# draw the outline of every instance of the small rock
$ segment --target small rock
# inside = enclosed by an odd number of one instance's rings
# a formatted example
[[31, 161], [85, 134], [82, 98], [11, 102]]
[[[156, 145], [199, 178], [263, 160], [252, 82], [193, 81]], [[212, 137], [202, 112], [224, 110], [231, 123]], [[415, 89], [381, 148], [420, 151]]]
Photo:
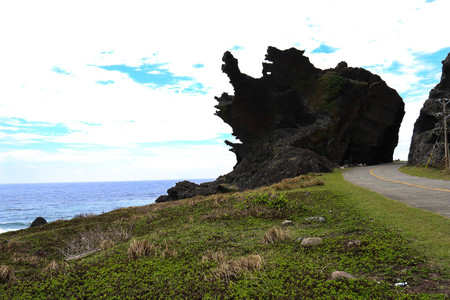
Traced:
[[293, 222], [290, 220], [284, 220], [282, 223], [283, 226], [293, 226]]
[[323, 239], [321, 238], [306, 238], [302, 240], [301, 245], [303, 246], [307, 246], [318, 245], [322, 243], [323, 241]]
[[310, 218], [306, 218], [305, 221], [313, 221], [324, 222], [325, 220], [325, 218], [321, 217], [308, 217]]
[[354, 250], [358, 249], [361, 244], [361, 241], [359, 240], [348, 240], [350, 241], [346, 241], [345, 246], [346, 249], [349, 250]]
[[47, 222], [44, 218], [40, 217], [38, 217], [31, 223], [30, 227], [34, 227], [41, 226], [47, 224]]
[[331, 275], [332, 280], [349, 279], [356, 279], [356, 277], [351, 274], [344, 271], [333, 271]]
[[407, 286], [407, 282], [397, 282], [399, 283], [395, 283], [394, 286], [396, 287], [403, 286]]

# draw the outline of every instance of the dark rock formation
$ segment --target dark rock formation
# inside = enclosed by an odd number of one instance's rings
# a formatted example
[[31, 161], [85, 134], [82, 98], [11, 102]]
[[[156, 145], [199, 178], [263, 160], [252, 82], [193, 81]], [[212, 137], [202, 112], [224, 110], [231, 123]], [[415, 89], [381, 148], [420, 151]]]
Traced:
[[[442, 104], [435, 100], [445, 98], [450, 98], [450, 52], [443, 61], [442, 74], [440, 83], [430, 91], [429, 98], [425, 102], [418, 118], [415, 123], [408, 158], [408, 164], [413, 165], [426, 165], [430, 157], [433, 147], [436, 147], [433, 151], [433, 156], [431, 157], [430, 164], [439, 167], [443, 165], [444, 158], [443, 133], [443, 119], [441, 114], [443, 110]], [[450, 113], [450, 105], [447, 105], [447, 112]], [[450, 135], [448, 135], [448, 141], [450, 141]]]
[[41, 226], [47, 224], [47, 222], [44, 218], [40, 217], [38, 217], [31, 223], [30, 228], [32, 227], [36, 227]]
[[[269, 46], [266, 58], [267, 62], [263, 63], [263, 77], [256, 79], [240, 72], [237, 59], [229, 52], [224, 53], [222, 70], [227, 74], [235, 91], [234, 95], [225, 94], [215, 98], [218, 102], [216, 115], [232, 127], [234, 136], [242, 143], [226, 142], [237, 156], [237, 164], [232, 172], [219, 178], [220, 184], [230, 184], [241, 189], [248, 189], [277, 182], [285, 178], [292, 177], [311, 172], [328, 172], [339, 164], [351, 163], [379, 164], [392, 161], [393, 152], [398, 142], [398, 130], [404, 114], [404, 103], [396, 91], [388, 87], [380, 77], [360, 68], [351, 68], [344, 62], [339, 63], [335, 69], [321, 70], [313, 66], [303, 52], [293, 48], [283, 51]], [[215, 190], [217, 183], [208, 183], [208, 189], [197, 186], [192, 189], [204, 195]], [[177, 194], [185, 194], [182, 188]], [[161, 197], [158, 201], [170, 200]]]

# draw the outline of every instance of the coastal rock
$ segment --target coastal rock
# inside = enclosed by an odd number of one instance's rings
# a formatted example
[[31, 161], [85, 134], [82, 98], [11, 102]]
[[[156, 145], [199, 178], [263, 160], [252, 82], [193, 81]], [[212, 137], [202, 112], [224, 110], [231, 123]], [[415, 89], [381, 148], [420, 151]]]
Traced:
[[[446, 98], [450, 99], [450, 52], [443, 62], [441, 80], [429, 93], [429, 98], [425, 101], [418, 118], [415, 123], [409, 151], [408, 160], [408, 165], [427, 165], [429, 158], [431, 166], [439, 167], [443, 166], [444, 158], [444, 148], [442, 144], [444, 139], [442, 128], [443, 122], [442, 115], [443, 109], [442, 104], [435, 100]], [[450, 105], [447, 105], [447, 114], [450, 113]], [[447, 137], [450, 142], [450, 133]], [[433, 153], [431, 160], [430, 157], [431, 153]], [[449, 122], [447, 127], [450, 128]]]
[[47, 222], [44, 218], [40, 217], [38, 217], [31, 223], [30, 228], [32, 227], [36, 227], [41, 226], [47, 224]]
[[393, 152], [398, 142], [398, 132], [404, 113], [404, 104], [400, 96], [379, 77], [364, 69], [350, 67], [344, 62], [340, 62], [336, 68], [322, 70], [315, 67], [305, 55], [303, 51], [292, 48], [285, 50], [269, 47], [262, 70], [262, 77], [254, 78], [240, 72], [238, 61], [228, 50], [223, 56], [222, 71], [227, 74], [234, 89], [234, 96], [225, 93], [215, 99], [218, 101], [216, 115], [232, 127], [232, 133], [239, 142], [224, 141], [236, 155], [237, 163], [231, 172], [210, 183], [198, 185], [186, 182], [169, 190], [168, 195], [158, 198], [157, 202], [175, 200], [198, 195], [204, 195], [228, 191], [219, 187], [232, 186], [240, 190], [250, 189], [279, 182], [284, 179], [308, 173], [327, 172], [340, 165], [349, 164], [378, 164], [392, 161]]

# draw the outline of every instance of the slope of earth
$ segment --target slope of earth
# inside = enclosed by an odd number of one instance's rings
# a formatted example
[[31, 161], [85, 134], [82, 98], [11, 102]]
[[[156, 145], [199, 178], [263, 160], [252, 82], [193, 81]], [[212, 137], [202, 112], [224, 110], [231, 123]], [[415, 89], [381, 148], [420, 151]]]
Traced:
[[[393, 299], [418, 297], [444, 299], [449, 290], [448, 270], [442, 262], [435, 264], [428, 253], [421, 250], [410, 236], [406, 238], [401, 230], [354, 204], [364, 202], [362, 197], [356, 200], [340, 190], [345, 184], [340, 173], [301, 176], [267, 187], [240, 193], [221, 194], [123, 209], [96, 216], [86, 215], [70, 220], [53, 222], [43, 226], [0, 235], [0, 299], [73, 298], [105, 298], [112, 299], [135, 298], [206, 298], [310, 298], [319, 299], [340, 298], [376, 298]], [[450, 227], [447, 219], [437, 221], [447, 223], [435, 228], [436, 233]], [[350, 276], [344, 271], [356, 278], [346, 279], [331, 279], [337, 276]], [[448, 242], [448, 236], [444, 234], [441, 244]]]

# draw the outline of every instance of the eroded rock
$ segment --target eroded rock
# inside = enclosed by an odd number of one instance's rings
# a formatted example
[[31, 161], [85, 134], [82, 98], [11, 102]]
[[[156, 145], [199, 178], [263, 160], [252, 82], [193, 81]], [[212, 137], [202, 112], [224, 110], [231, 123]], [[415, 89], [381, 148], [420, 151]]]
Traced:
[[[450, 52], [443, 62], [441, 80], [429, 93], [429, 98], [425, 101], [418, 118], [415, 123], [408, 158], [408, 164], [413, 165], [426, 165], [430, 158], [430, 164], [437, 167], [442, 167], [444, 160], [444, 147], [442, 146], [443, 136], [442, 126], [443, 127], [442, 115], [443, 109], [442, 104], [435, 100], [445, 98], [450, 98]], [[450, 105], [447, 105], [447, 110], [450, 114]], [[433, 154], [431, 160], [430, 156], [433, 149]], [[450, 133], [447, 137], [450, 142]], [[448, 122], [449, 129], [450, 126]]]
[[279, 182], [284, 179], [312, 172], [327, 172], [342, 164], [374, 164], [391, 162], [394, 150], [398, 141], [398, 132], [404, 113], [404, 104], [400, 96], [379, 77], [364, 69], [350, 67], [343, 61], [336, 68], [324, 70], [316, 68], [302, 51], [292, 48], [285, 51], [269, 46], [260, 78], [254, 78], [240, 72], [238, 60], [228, 51], [224, 53], [222, 71], [227, 74], [234, 89], [234, 95], [225, 93], [215, 99], [218, 101], [216, 115], [232, 127], [234, 135], [240, 143], [225, 142], [236, 155], [237, 163], [232, 171], [213, 182], [201, 185], [184, 183], [168, 190], [169, 195], [160, 197], [157, 202], [181, 199], [185, 197], [210, 194], [225, 191], [221, 186], [233, 186], [240, 190], [250, 189]]

